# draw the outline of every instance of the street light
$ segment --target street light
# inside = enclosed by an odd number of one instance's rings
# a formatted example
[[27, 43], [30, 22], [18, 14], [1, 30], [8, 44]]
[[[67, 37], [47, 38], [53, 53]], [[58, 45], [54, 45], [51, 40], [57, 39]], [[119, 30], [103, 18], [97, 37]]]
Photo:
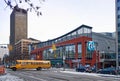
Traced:
[[62, 50], [63, 50], [62, 56], [63, 62], [63, 71], [65, 71], [65, 58], [66, 60], [65, 52], [65, 48], [64, 45]]
[[97, 69], [98, 65], [97, 66], [98, 63], [98, 58], [97, 60], [98, 56], [98, 51], [97, 46], [98, 48], [98, 44], [99, 43], [95, 42], [96, 46], [95, 44], [96, 48], [96, 73], [97, 71], [98, 67]]
[[32, 48], [32, 43], [31, 43], [29, 44], [28, 45], [28, 53], [29, 59], [31, 59], [30, 52], [31, 54]]
[[65, 58], [66, 58], [64, 54], [63, 56], [63, 71], [65, 71]]

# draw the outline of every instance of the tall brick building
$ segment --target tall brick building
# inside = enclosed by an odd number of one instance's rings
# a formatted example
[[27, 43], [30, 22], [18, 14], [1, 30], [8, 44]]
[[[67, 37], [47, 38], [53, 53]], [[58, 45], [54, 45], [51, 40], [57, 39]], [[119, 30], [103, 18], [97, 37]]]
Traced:
[[17, 5], [16, 8], [15, 6], [10, 16], [10, 46], [11, 44], [13, 48], [10, 54], [13, 53], [14, 53], [14, 48], [15, 42], [16, 44], [19, 40], [23, 39], [27, 39], [27, 11], [23, 9], [19, 8], [18, 7]]

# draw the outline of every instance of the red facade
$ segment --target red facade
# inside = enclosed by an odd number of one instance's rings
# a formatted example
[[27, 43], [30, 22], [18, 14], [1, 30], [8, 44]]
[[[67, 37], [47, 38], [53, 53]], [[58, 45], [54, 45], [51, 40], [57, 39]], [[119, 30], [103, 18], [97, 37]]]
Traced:
[[[87, 43], [86, 45], [87, 41], [91, 41], [93, 39], [85, 36], [81, 36], [83, 37], [79, 37], [71, 40], [69, 40], [59, 43], [54, 44], [56, 45], [56, 47], [58, 46], [62, 46], [70, 44], [74, 44], [75, 45], [75, 49], [76, 53], [75, 51], [75, 56], [74, 56], [77, 61], [78, 57], [78, 43], [81, 43], [82, 45], [82, 58], [80, 62], [82, 65], [89, 64], [92, 66], [94, 66], [95, 62], [96, 64], [96, 59], [98, 59], [97, 62], [99, 62], [99, 56], [96, 56], [97, 52], [96, 54], [96, 51], [93, 53], [92, 60], [87, 60], [86, 57], [86, 53], [87, 45], [86, 47]], [[33, 50], [31, 53], [32, 54], [30, 55], [35, 54], [36, 57], [34, 58], [41, 60], [42, 60], [43, 56], [43, 51], [48, 48], [51, 48], [53, 46], [51, 45], [52, 46], [47, 46]], [[65, 62], [69, 64], [71, 68], [73, 65], [73, 64], [72, 60], [66, 60]], [[77, 63], [76, 64], [77, 66]]]
[[[99, 62], [99, 58], [98, 54], [99, 55], [97, 51], [96, 51], [89, 53], [88, 54], [87, 47], [87, 43], [88, 41], [92, 41], [92, 27], [86, 26], [87, 25], [83, 25], [81, 26], [70, 32], [69, 32], [66, 34], [62, 36], [52, 40], [47, 40], [49, 41], [42, 42], [39, 44], [39, 48], [35, 49], [36, 50], [31, 51], [31, 55], [36, 56], [33, 58], [42, 60], [44, 57], [44, 59], [48, 58], [43, 56], [45, 56], [44, 53], [45, 55], [44, 51], [50, 48], [52, 48], [53, 43], [57, 48], [58, 50], [61, 47], [64, 47], [65, 49], [65, 51], [66, 53], [66, 49], [65, 47], [69, 46], [68, 47], [74, 46], [73, 47], [73, 49], [75, 50], [73, 50], [69, 53], [69, 50], [67, 54], [72, 54], [70, 55], [73, 57], [68, 58], [70, 57], [66, 57], [65, 62], [66, 63], [71, 67], [77, 67], [75, 66], [79, 64], [78, 63], [82, 64], [83, 65], [89, 64], [90, 66], [94, 66], [95, 64]], [[64, 60], [63, 57], [64, 53], [62, 52], [62, 57], [60, 58], [63, 60]], [[56, 54], [54, 59], [58, 59], [56, 57]], [[63, 52], [64, 49], [62, 48], [62, 50]], [[90, 58], [87, 57], [90, 56]]]

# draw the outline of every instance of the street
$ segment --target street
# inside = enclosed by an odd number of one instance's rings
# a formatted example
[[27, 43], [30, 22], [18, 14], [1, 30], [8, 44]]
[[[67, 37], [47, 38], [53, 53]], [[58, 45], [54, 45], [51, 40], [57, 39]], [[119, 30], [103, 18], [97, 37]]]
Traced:
[[106, 76], [101, 76], [96, 74], [88, 73], [84, 73], [76, 72], [71, 70], [70, 72], [70, 70], [64, 71], [61, 70], [63, 69], [59, 69], [53, 68], [51, 69], [39, 71], [33, 70], [21, 70], [13, 71], [9, 69], [8, 68], [7, 73], [11, 73], [9, 74], [19, 77], [21, 79], [23, 79], [23, 81], [120, 81], [120, 78], [111, 77], [109, 76], [110, 77]]

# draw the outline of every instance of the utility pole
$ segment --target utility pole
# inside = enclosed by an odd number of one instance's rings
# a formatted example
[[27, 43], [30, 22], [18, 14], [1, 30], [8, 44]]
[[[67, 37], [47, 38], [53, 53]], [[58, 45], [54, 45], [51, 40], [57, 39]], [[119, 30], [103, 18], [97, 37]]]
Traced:
[[98, 51], [97, 46], [98, 48], [98, 43], [96, 41], [96, 73], [98, 69]]
[[63, 65], [63, 71], [65, 71], [65, 58], [66, 60], [65, 51], [65, 47], [63, 45], [62, 49], [62, 53]]

